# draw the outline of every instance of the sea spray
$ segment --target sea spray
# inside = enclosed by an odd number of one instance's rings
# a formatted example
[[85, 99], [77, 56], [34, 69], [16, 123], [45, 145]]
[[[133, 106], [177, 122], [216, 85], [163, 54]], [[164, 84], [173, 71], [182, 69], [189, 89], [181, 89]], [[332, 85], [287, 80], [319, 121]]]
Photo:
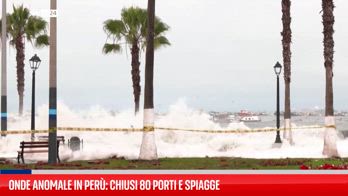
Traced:
[[[297, 140], [294, 146], [285, 144], [279, 149], [273, 149], [272, 146], [276, 132], [227, 134], [221, 133], [202, 133], [182, 131], [166, 131], [156, 130], [156, 140], [159, 157], [222, 157], [271, 158], [285, 158], [290, 157], [297, 158], [301, 157], [314, 158], [319, 158], [324, 157], [322, 154], [324, 129], [314, 129], [302, 130], [294, 129], [293, 136]], [[65, 145], [60, 146], [60, 157], [64, 160], [70, 161], [77, 160], [88, 160], [105, 158], [115, 156], [130, 159], [138, 159], [142, 136], [142, 132], [68, 132], [58, 131], [58, 135], [64, 135], [67, 140], [73, 136], [77, 136], [85, 142], [81, 151], [73, 152]], [[142, 111], [135, 117], [133, 109], [123, 111], [113, 112], [100, 106], [94, 106], [86, 110], [74, 110], [62, 102], [58, 102], [58, 126], [63, 127], [101, 127], [110, 128], [114, 127], [131, 128], [131, 127], [140, 128], [143, 126], [143, 115]], [[211, 121], [208, 113], [190, 107], [182, 100], [177, 101], [179, 102], [169, 106], [167, 114], [156, 115], [155, 126], [160, 127], [219, 130], [224, 129], [250, 129], [243, 123], [231, 123], [224, 127]], [[12, 157], [15, 162], [20, 141], [25, 141], [30, 140], [30, 134], [26, 135], [10, 135], [0, 140], [0, 157]], [[10, 114], [9, 125], [9, 130], [26, 129], [30, 128], [30, 117], [29, 113], [25, 113], [22, 117], [17, 117], [13, 118], [15, 114]], [[48, 125], [48, 105], [38, 107], [36, 119], [37, 129], [47, 129]], [[348, 157], [348, 139], [339, 138], [337, 142], [338, 149], [342, 157]], [[37, 154], [25, 156], [28, 161], [47, 160], [47, 153], [41, 155]], [[292, 127], [297, 128], [294, 123]], [[46, 134], [35, 134], [37, 136]]]

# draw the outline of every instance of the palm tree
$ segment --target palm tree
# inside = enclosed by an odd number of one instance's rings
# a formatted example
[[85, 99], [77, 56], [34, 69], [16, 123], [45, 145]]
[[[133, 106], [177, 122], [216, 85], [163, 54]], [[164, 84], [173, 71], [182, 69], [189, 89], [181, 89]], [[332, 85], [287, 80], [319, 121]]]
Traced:
[[339, 155], [337, 150], [336, 139], [337, 135], [336, 131], [334, 114], [333, 101], [333, 72], [334, 42], [333, 37], [334, 29], [333, 27], [335, 20], [333, 12], [334, 10], [334, 5], [333, 0], [322, 0], [322, 11], [323, 13], [322, 17], [323, 21], [324, 47], [324, 63], [326, 71], [326, 90], [325, 113], [325, 123], [326, 127], [324, 137], [324, 145], [323, 154], [329, 157], [338, 157]]
[[[104, 30], [107, 35], [107, 41], [103, 48], [103, 53], [107, 54], [112, 53], [119, 53], [122, 49], [121, 45], [124, 44], [127, 50], [128, 45], [130, 48], [132, 58], [131, 62], [132, 72], [131, 70], [133, 86], [133, 91], [135, 107], [135, 115], [139, 110], [139, 104], [141, 91], [140, 80], [140, 54], [142, 49], [145, 49], [146, 45], [147, 23], [147, 13], [146, 9], [142, 9], [137, 7], [131, 7], [122, 9], [121, 20], [113, 20], [111, 19], [104, 22]], [[156, 50], [161, 47], [170, 45], [170, 43], [166, 37], [165, 38], [165, 33], [169, 30], [169, 26], [161, 21], [158, 17], [156, 17], [155, 24], [155, 31], [154, 46]]]
[[281, 34], [282, 34], [283, 40], [282, 38], [283, 54], [284, 73], [285, 87], [285, 109], [284, 118], [285, 126], [284, 135], [284, 139], [288, 139], [290, 143], [292, 143], [291, 122], [291, 113], [290, 94], [291, 72], [291, 41], [292, 37], [291, 24], [291, 15], [290, 11], [291, 5], [291, 1], [289, 0], [282, 0], [282, 11], [283, 15], [282, 16], [283, 30]]
[[158, 158], [157, 153], [157, 149], [155, 141], [154, 124], [154, 120], [155, 112], [154, 114], [153, 86], [154, 64], [154, 59], [155, 37], [155, 0], [148, 0], [148, 10], [147, 10], [149, 22], [148, 21], [147, 40], [146, 56], [145, 75], [145, 84], [144, 107], [144, 129], [141, 147], [140, 152], [139, 159], [144, 160], [154, 160]]
[[25, 8], [22, 5], [17, 7], [13, 6], [13, 13], [7, 15], [7, 33], [10, 39], [10, 45], [16, 49], [17, 73], [17, 89], [19, 96], [19, 114], [21, 115], [23, 112], [24, 87], [25, 85], [25, 73], [24, 69], [25, 65], [25, 39], [36, 47], [42, 47], [48, 45], [47, 24], [45, 20], [40, 17], [31, 15], [29, 9]]

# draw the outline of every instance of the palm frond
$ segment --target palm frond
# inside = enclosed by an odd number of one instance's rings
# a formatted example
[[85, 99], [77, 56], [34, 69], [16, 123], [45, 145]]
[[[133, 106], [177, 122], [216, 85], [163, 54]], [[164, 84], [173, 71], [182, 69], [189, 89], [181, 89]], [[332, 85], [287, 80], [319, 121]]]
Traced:
[[[137, 7], [130, 7], [128, 8], [123, 8], [121, 14], [121, 20], [111, 19], [104, 22], [104, 30], [107, 35], [107, 41], [111, 40], [113, 44], [105, 44], [103, 50], [104, 53], [109, 53], [113, 51], [114, 44], [119, 42], [120, 40], [124, 40], [127, 48], [127, 45], [134, 45], [135, 43], [144, 50], [146, 46], [147, 26], [147, 10]], [[155, 36], [154, 45], [155, 49], [171, 45], [169, 41], [165, 36], [165, 34], [170, 28], [166, 23], [162, 22], [161, 18], [156, 17], [155, 22]], [[121, 44], [116, 44], [119, 46]]]
[[29, 9], [25, 8], [24, 7], [23, 5], [16, 7], [13, 4], [13, 12], [11, 16], [12, 21], [15, 25], [16, 23], [19, 31], [21, 29], [26, 25], [27, 20], [29, 19], [30, 13]]
[[120, 39], [122, 35], [125, 31], [125, 28], [123, 22], [119, 20], [113, 20], [111, 19], [104, 22], [104, 30], [108, 35], [108, 36], [112, 35], [118, 37], [116, 38]]
[[10, 45], [15, 46], [15, 38], [21, 37], [26, 39], [37, 47], [40, 47], [48, 45], [48, 41], [47, 30], [48, 23], [42, 18], [38, 16], [31, 15], [29, 9], [24, 7], [23, 5], [17, 6], [13, 5], [13, 12], [7, 15], [7, 35], [10, 39]]
[[26, 37], [28, 41], [31, 41], [36, 37], [42, 34], [47, 32], [47, 28], [48, 24], [45, 20], [40, 17], [36, 16], [30, 16], [25, 26], [24, 26]]
[[50, 45], [49, 44], [49, 36], [46, 34], [42, 34], [44, 35], [38, 35], [40, 36], [36, 37], [35, 42], [35, 47], [40, 48], [46, 46]]
[[110, 43], [106, 43], [105, 45], [104, 43], [103, 52], [104, 54], [117, 53], [121, 52], [122, 50], [120, 45], [115, 43], [111, 44]]
[[171, 44], [168, 39], [164, 36], [157, 36], [159, 37], [155, 37], [154, 42], [154, 48], [157, 49], [168, 46], [172, 45]]
[[170, 28], [166, 23], [162, 22], [162, 20], [160, 18], [156, 17], [155, 24], [155, 28], [154, 30], [155, 36], [159, 36], [164, 33], [168, 31], [169, 31]]
[[121, 15], [121, 19], [125, 25], [127, 33], [125, 37], [126, 41], [130, 44], [134, 42], [138, 42], [143, 37], [142, 30], [145, 23], [146, 25], [147, 11], [138, 7], [131, 7], [129, 8], [124, 8], [122, 11]]

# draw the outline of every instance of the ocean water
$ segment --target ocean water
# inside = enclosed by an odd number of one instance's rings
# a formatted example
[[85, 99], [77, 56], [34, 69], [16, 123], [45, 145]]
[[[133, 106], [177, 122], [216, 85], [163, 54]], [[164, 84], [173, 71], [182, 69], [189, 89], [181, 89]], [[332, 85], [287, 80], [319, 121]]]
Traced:
[[[324, 125], [324, 116], [292, 116], [291, 119], [293, 124], [295, 124], [298, 126], [305, 126], [320, 125]], [[249, 122], [245, 123], [248, 127], [252, 128], [267, 127], [276, 127], [276, 116], [270, 115], [266, 115], [268, 116], [261, 116], [261, 122]], [[348, 131], [348, 116], [337, 116], [335, 119], [337, 129], [340, 131]], [[283, 117], [281, 117], [281, 125], [283, 125]]]
[[[235, 157], [258, 158], [322, 158], [323, 140], [324, 129], [297, 129], [293, 131], [294, 145], [284, 142], [281, 148], [272, 148], [275, 138], [275, 132], [259, 133], [201, 133], [185, 131], [170, 131], [156, 130], [156, 141], [159, 157]], [[128, 159], [136, 159], [139, 154], [142, 136], [141, 132], [134, 133], [128, 132], [75, 132], [59, 131], [57, 135], [63, 135], [67, 139], [76, 136], [84, 141], [83, 150], [73, 153], [66, 144], [60, 148], [60, 156], [64, 161], [101, 159], [113, 156], [124, 157]], [[275, 127], [275, 116], [263, 116], [260, 123], [251, 123], [235, 122], [223, 125], [212, 122], [208, 113], [190, 107], [182, 100], [168, 107], [168, 113], [156, 117], [156, 127], [162, 127], [196, 129], [223, 130]], [[112, 113], [107, 109], [97, 106], [92, 107], [86, 110], [74, 110], [63, 103], [58, 103], [58, 127], [95, 127], [108, 128], [119, 127], [123, 128], [142, 127], [143, 123], [143, 112], [134, 117], [133, 109]], [[0, 157], [10, 158], [15, 161], [20, 142], [30, 140], [30, 135], [9, 135], [0, 140]], [[322, 125], [324, 117], [293, 117], [293, 128], [305, 125]], [[28, 129], [30, 125], [30, 115], [26, 113], [23, 117], [9, 120], [9, 130]], [[38, 108], [36, 119], [37, 129], [47, 129], [48, 106], [44, 105]], [[342, 157], [348, 157], [348, 139], [338, 133], [337, 142], [338, 151]], [[47, 160], [47, 154], [39, 155], [26, 155], [26, 160], [32, 161]], [[343, 130], [347, 128], [347, 118], [337, 117], [338, 130]]]

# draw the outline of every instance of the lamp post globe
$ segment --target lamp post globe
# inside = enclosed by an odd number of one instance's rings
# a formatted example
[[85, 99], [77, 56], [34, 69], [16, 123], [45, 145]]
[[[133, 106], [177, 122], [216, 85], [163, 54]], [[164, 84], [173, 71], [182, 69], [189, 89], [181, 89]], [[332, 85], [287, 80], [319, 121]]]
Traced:
[[276, 115], [277, 117], [276, 124], [277, 122], [277, 131], [275, 143], [277, 144], [281, 144], [282, 142], [280, 136], [280, 104], [279, 87], [279, 75], [281, 74], [282, 68], [281, 64], [278, 61], [274, 67], [274, 70], [277, 77], [277, 107], [276, 105], [277, 109]]
[[37, 55], [36, 53], [29, 61], [31, 69], [34, 71], [36, 71], [39, 67], [41, 63], [41, 60]]
[[274, 70], [277, 76], [279, 76], [281, 74], [282, 68], [282, 66], [278, 61], [274, 67]]
[[[29, 61], [31, 69], [32, 69], [32, 92], [31, 115], [31, 130], [34, 131], [35, 129], [35, 73], [36, 71], [39, 67], [41, 63], [41, 59], [35, 54]], [[31, 140], [34, 141], [35, 139], [35, 135], [33, 131], [31, 134]]]

